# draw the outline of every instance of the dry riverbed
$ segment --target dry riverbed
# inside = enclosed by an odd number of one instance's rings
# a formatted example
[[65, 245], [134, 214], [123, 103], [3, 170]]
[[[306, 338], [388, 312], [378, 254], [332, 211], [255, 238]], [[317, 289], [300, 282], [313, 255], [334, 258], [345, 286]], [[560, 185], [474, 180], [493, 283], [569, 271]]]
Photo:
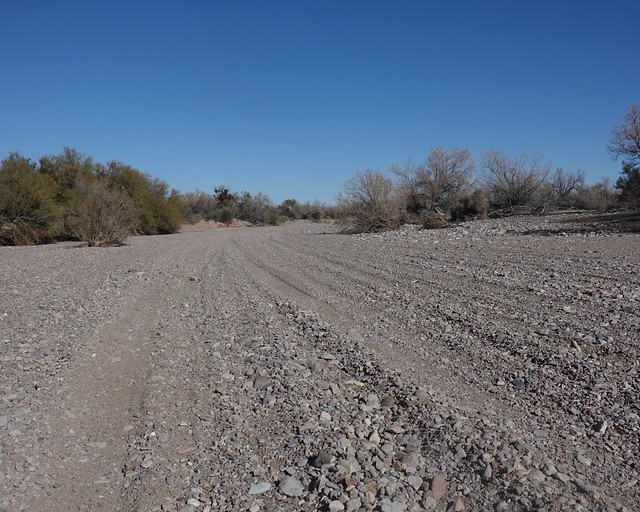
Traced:
[[300, 223], [264, 228], [193, 229], [171, 236], [131, 238], [125, 247], [103, 249], [64, 244], [34, 247], [0, 247], [0, 509], [7, 511], [151, 511], [202, 512], [224, 510], [437, 511], [586, 510], [633, 511], [639, 504], [640, 396], [640, 233], [573, 215], [481, 221], [432, 232], [409, 227], [383, 234], [341, 235], [331, 225]]

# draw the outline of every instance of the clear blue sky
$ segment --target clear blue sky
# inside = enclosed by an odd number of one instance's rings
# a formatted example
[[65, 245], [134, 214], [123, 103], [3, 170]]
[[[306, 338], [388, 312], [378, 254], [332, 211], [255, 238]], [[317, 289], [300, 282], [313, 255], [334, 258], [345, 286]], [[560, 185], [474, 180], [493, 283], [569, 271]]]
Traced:
[[434, 146], [468, 147], [478, 163], [486, 150], [499, 149], [510, 155], [541, 155], [567, 170], [583, 169], [592, 184], [604, 176], [616, 177], [622, 165], [605, 152], [613, 128], [621, 122], [628, 105], [640, 102], [640, 4], [637, 0], [577, 1], [445, 1], [313, 0], [66, 1], [2, 0], [0, 35], [0, 157], [16, 150], [34, 159], [70, 146], [102, 162], [117, 159], [162, 179], [183, 192], [226, 184], [236, 191], [265, 192], [278, 203], [288, 197], [332, 203], [346, 179], [364, 167], [387, 170], [393, 162], [422, 161]]

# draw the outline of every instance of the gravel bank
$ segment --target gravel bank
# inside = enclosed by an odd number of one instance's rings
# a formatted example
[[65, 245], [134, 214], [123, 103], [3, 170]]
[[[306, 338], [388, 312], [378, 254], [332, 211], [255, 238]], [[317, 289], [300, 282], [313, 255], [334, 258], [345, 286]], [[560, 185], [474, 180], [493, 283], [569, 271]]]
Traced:
[[63, 245], [0, 249], [0, 507], [7, 510], [202, 511], [228, 510], [437, 511], [512, 510], [634, 510], [640, 500], [638, 481], [639, 428], [640, 236], [636, 232], [556, 216], [473, 222], [448, 230], [424, 231], [411, 227], [383, 234], [346, 236], [325, 225], [294, 223], [274, 228], [203, 229], [170, 236], [135, 238], [126, 247], [103, 249]]

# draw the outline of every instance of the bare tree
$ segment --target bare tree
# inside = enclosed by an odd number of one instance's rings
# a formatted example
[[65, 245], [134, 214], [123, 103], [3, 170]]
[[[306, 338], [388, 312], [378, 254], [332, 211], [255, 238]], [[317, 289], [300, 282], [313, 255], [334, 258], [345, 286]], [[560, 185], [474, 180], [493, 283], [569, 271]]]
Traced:
[[419, 172], [419, 167], [415, 165], [412, 160], [407, 160], [403, 165], [393, 164], [389, 170], [398, 177], [397, 183], [398, 191], [404, 199], [406, 211], [413, 213], [417, 213], [425, 208], [421, 174]]
[[394, 165], [390, 170], [399, 177], [399, 187], [405, 196], [408, 210], [416, 213], [421, 210], [434, 210], [443, 209], [448, 210], [454, 203], [458, 194], [469, 188], [473, 180], [475, 164], [468, 149], [454, 148], [448, 152], [441, 145], [431, 151], [427, 158], [420, 166], [415, 166], [410, 160], [402, 166]]
[[397, 199], [393, 182], [379, 171], [374, 171], [370, 169], [358, 172], [344, 184], [344, 195], [339, 196], [339, 202], [354, 218], [354, 230], [359, 231], [376, 231], [395, 226], [398, 221]]
[[637, 105], [631, 105], [628, 110], [624, 118], [624, 123], [613, 130], [611, 141], [607, 148], [613, 159], [616, 160], [621, 156], [634, 167], [640, 167], [640, 107]]
[[550, 171], [550, 165], [543, 163], [539, 157], [529, 160], [526, 155], [521, 155], [514, 159], [511, 159], [503, 153], [492, 149], [485, 155], [482, 163], [483, 181], [490, 203], [496, 208], [509, 208], [527, 206], [532, 206], [535, 195], [543, 185]]
[[470, 153], [467, 149], [453, 148], [450, 152], [446, 152], [443, 147], [439, 146], [432, 150], [427, 159], [422, 172], [424, 189], [428, 203], [432, 209], [442, 208], [449, 209], [454, 202], [458, 193], [468, 187], [472, 181], [475, 165]]
[[584, 187], [585, 181], [585, 174], [583, 171], [579, 170], [575, 172], [565, 172], [562, 168], [558, 168], [554, 174], [550, 182], [551, 186], [561, 203], [566, 202], [571, 196], [576, 194], [580, 188]]

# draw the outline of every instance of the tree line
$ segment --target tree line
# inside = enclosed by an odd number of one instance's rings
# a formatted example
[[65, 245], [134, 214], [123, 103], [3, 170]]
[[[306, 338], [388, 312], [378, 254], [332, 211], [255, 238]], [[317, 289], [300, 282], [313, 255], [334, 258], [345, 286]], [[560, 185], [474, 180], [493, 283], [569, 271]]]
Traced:
[[601, 211], [620, 206], [640, 207], [640, 107], [631, 105], [622, 124], [614, 129], [608, 151], [614, 159], [623, 158], [622, 172], [614, 185], [609, 178], [603, 178], [599, 183], [587, 186], [583, 170], [567, 171], [561, 168], [553, 169], [550, 163], [538, 157], [530, 158], [525, 154], [512, 157], [500, 151], [490, 150], [482, 158], [478, 172], [470, 152], [463, 148], [447, 149], [441, 145], [433, 149], [419, 165], [409, 161], [401, 165], [393, 164], [387, 173], [369, 169], [361, 170], [345, 183], [344, 190], [339, 199], [339, 204], [344, 212], [348, 213], [355, 231], [375, 231], [391, 228], [403, 223], [421, 223], [426, 227], [434, 228], [447, 226], [448, 222], [493, 216], [540, 212], [550, 208], [575, 208]]
[[608, 150], [613, 159], [622, 159], [622, 172], [614, 185], [608, 177], [588, 187], [583, 172], [552, 168], [550, 163], [523, 155], [511, 157], [497, 150], [486, 152], [478, 169], [468, 149], [435, 147], [420, 165], [411, 161], [391, 166], [388, 173], [369, 169], [359, 172], [347, 181], [335, 207], [317, 203], [300, 203], [292, 198], [276, 206], [266, 194], [235, 193], [225, 186], [216, 187], [212, 194], [199, 190], [182, 194], [162, 181], [119, 161], [102, 164], [67, 146], [60, 154], [43, 156], [36, 162], [18, 153], [10, 153], [0, 164], [0, 245], [18, 245], [42, 243], [59, 240], [80, 240], [95, 246], [117, 245], [131, 234], [152, 235], [174, 233], [186, 222], [209, 220], [230, 224], [237, 218], [253, 224], [277, 224], [287, 219], [352, 219], [353, 229], [361, 231], [375, 231], [407, 223], [422, 223], [426, 227], [442, 227], [453, 221], [539, 211], [553, 207], [570, 207], [602, 210], [622, 206], [640, 206], [640, 107], [632, 104], [624, 118], [624, 122], [613, 130]]
[[226, 186], [218, 186], [211, 194], [199, 190], [182, 194], [162, 181], [119, 161], [112, 161], [102, 164], [72, 148], [65, 147], [60, 154], [43, 156], [36, 162], [14, 151], [0, 162], [0, 245], [29, 245], [64, 240], [80, 240], [91, 246], [109, 246], [121, 244], [130, 234], [155, 235], [175, 233], [185, 224], [208, 220], [229, 224], [238, 219], [254, 224], [278, 224], [285, 219], [309, 219], [316, 220], [337, 215], [336, 209], [319, 203], [300, 203], [294, 199], [288, 199], [277, 206], [263, 193], [252, 194], [248, 192], [234, 193]]
[[92, 245], [111, 245], [119, 243], [131, 233], [150, 235], [172, 233], [178, 230], [183, 223], [182, 202], [179, 192], [162, 181], [121, 162], [113, 161], [103, 164], [95, 162], [92, 158], [66, 146], [60, 154], [43, 156], [36, 162], [18, 153], [10, 153], [0, 164], [0, 245], [23, 245], [70, 239], [80, 239]]

